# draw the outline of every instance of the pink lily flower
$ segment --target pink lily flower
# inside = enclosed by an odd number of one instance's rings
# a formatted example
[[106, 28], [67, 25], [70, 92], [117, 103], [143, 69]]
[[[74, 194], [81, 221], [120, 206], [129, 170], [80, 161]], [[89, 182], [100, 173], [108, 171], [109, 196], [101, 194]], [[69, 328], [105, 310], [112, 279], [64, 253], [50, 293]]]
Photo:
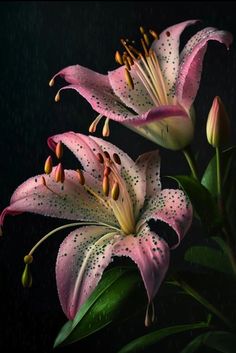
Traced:
[[[79, 223], [66, 224], [64, 228], [83, 225], [70, 233], [61, 244], [58, 254], [56, 266], [56, 277], [59, 296], [63, 310], [69, 319], [73, 319], [80, 308], [96, 287], [104, 270], [112, 260], [113, 256], [128, 256], [135, 262], [139, 269], [146, 289], [149, 303], [146, 318], [146, 326], [153, 319], [152, 302], [163, 280], [169, 265], [169, 257], [170, 249], [166, 241], [149, 229], [147, 222], [151, 219], [163, 221], [173, 228], [178, 237], [178, 242], [174, 247], [178, 246], [189, 228], [192, 220], [192, 208], [183, 191], [176, 189], [167, 189], [161, 190], [160, 173], [160, 159], [158, 150], [143, 154], [135, 162], [126, 154], [115, 146], [101, 139], [72, 132], [52, 136], [48, 141], [49, 145], [56, 154], [59, 146], [61, 150], [62, 143], [72, 151], [81, 163], [83, 170], [64, 170], [61, 163], [56, 167], [52, 167], [51, 159], [47, 158], [46, 165], [47, 174], [39, 175], [29, 179], [18, 187], [11, 197], [10, 205], [2, 213], [0, 219], [2, 225], [6, 214], [16, 215], [25, 211], [68, 220], [83, 221]], [[27, 264], [31, 263], [33, 250], [25, 258]]]
[[179, 55], [180, 36], [186, 27], [197, 22], [196, 20], [190, 20], [172, 26], [164, 30], [159, 37], [153, 30], [148, 31], [155, 39], [150, 46], [150, 38], [141, 26], [140, 30], [142, 35], [141, 41], [142, 51], [136, 49], [126, 40], [121, 40], [126, 52], [122, 55], [116, 51], [116, 59], [122, 66], [106, 75], [100, 74], [79, 65], [70, 66], [58, 72], [49, 83], [52, 87], [55, 77], [60, 76], [70, 84], [59, 90], [55, 98], [57, 102], [60, 98], [60, 91], [66, 89], [74, 89], [84, 97], [99, 114], [89, 128], [89, 132], [94, 132], [98, 123], [104, 115], [106, 118], [103, 130], [103, 136], [109, 136], [109, 119], [116, 120], [150, 140], [162, 146], [172, 150], [180, 150], [188, 146], [194, 135], [193, 109], [191, 109], [199, 87], [204, 56], [208, 45], [208, 41], [213, 40], [225, 44], [228, 49], [232, 41], [232, 35], [228, 32], [208, 27], [196, 33], [187, 43]]

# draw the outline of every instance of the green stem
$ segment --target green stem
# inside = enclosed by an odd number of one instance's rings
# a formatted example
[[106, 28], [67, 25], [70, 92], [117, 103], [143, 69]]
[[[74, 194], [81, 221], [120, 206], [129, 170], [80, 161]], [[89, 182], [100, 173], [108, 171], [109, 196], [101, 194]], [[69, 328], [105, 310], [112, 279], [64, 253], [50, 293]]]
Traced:
[[236, 247], [234, 235], [232, 234], [230, 224], [228, 220], [228, 219], [224, 205], [224, 200], [222, 190], [222, 174], [221, 155], [221, 151], [219, 147], [216, 147], [216, 157], [217, 185], [218, 203], [220, 214], [222, 215], [223, 221], [222, 232], [226, 242], [227, 243], [228, 255], [232, 268], [235, 274], [236, 274]]
[[222, 320], [229, 328], [232, 328], [232, 325], [230, 321], [214, 306], [198, 292], [197, 291], [197, 290], [192, 287], [180, 278], [178, 277], [176, 278], [175, 276], [174, 280], [175, 284], [182, 288], [183, 290], [197, 301], [211, 312], [216, 316]]
[[187, 161], [191, 171], [193, 177], [197, 180], [198, 180], [198, 175], [197, 171], [196, 162], [194, 157], [190, 149], [190, 147], [186, 147], [186, 148], [182, 150], [183, 153]]
[[236, 276], [236, 247], [234, 235], [232, 234], [230, 225], [226, 217], [226, 215], [224, 215], [224, 227], [223, 225], [222, 230], [227, 246], [227, 250], [229, 259], [234, 273]]
[[219, 147], [216, 147], [216, 161], [217, 177], [217, 191], [219, 200], [221, 200], [222, 194], [222, 182], [221, 165], [221, 152]]

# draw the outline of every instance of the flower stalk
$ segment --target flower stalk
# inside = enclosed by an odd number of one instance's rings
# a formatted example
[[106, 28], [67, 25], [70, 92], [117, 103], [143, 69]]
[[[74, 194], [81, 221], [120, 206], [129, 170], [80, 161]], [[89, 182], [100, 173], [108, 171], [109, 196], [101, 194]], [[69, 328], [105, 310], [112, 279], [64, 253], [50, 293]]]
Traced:
[[197, 168], [195, 159], [192, 152], [190, 148], [190, 146], [182, 150], [183, 153], [189, 166], [191, 173], [194, 179], [198, 180], [199, 179], [198, 176]]
[[185, 292], [192, 297], [203, 306], [206, 308], [225, 323], [225, 325], [229, 327], [230, 328], [234, 327], [233, 326], [229, 319], [222, 313], [212, 304], [205, 298], [195, 289], [190, 285], [183, 280], [178, 276], [174, 277], [174, 284], [178, 286], [184, 290], [184, 292]]

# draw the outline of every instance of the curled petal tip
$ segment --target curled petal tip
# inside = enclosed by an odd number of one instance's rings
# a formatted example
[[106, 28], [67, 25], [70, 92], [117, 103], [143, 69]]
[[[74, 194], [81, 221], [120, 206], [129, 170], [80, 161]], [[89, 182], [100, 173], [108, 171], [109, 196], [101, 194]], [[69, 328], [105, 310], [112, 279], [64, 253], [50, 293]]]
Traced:
[[154, 323], [155, 319], [155, 311], [153, 302], [149, 303], [148, 303], [146, 311], [145, 320], [145, 326], [148, 327], [149, 327]]

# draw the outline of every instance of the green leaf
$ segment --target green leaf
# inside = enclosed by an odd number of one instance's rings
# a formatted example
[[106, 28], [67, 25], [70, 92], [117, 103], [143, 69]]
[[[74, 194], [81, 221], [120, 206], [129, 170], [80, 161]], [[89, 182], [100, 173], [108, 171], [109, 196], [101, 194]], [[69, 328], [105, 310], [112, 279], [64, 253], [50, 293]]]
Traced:
[[235, 184], [236, 176], [236, 158], [232, 158], [231, 168], [228, 174], [227, 182], [225, 186], [225, 201], [226, 211], [231, 228], [232, 233], [236, 236], [236, 182]]
[[197, 180], [190, 176], [181, 175], [173, 176], [169, 177], [176, 180], [183, 189], [189, 198], [197, 214], [205, 227], [208, 231], [212, 231], [219, 226], [220, 222], [220, 216], [218, 211], [217, 206], [212, 196], [208, 190]]
[[186, 250], [185, 256], [185, 260], [202, 266], [222, 273], [230, 275], [233, 275], [233, 271], [230, 263], [226, 254], [219, 250], [211, 248], [212, 247], [206, 246], [194, 246]]
[[[211, 160], [206, 168], [201, 181], [202, 185], [206, 187], [208, 189], [212, 196], [216, 197], [217, 195], [217, 182], [216, 161], [216, 157], [214, 156]], [[223, 176], [223, 184], [226, 182], [233, 156], [236, 150], [236, 146], [234, 146], [222, 152], [222, 170], [224, 171]]]
[[[140, 309], [140, 302], [146, 305], [146, 294], [142, 286], [140, 289], [140, 277], [137, 271], [126, 267], [116, 267], [104, 273], [103, 277], [94, 291], [78, 312], [74, 320], [68, 321], [61, 329], [55, 341], [54, 346], [55, 347], [72, 343], [82, 339], [103, 328], [113, 322], [119, 320], [124, 319], [137, 313]], [[141, 306], [141, 310], [145, 307]]]
[[187, 345], [181, 353], [192, 353], [196, 352], [198, 348], [202, 346], [206, 346], [213, 349], [217, 350], [218, 352], [227, 353], [235, 353], [236, 341], [236, 336], [231, 333], [223, 331], [215, 331], [211, 332], [208, 332], [201, 335], [197, 337]]
[[207, 328], [209, 323], [201, 322], [200, 323], [190, 324], [171, 326], [172, 327], [163, 328], [138, 338], [132, 341], [123, 347], [118, 353], [140, 352], [148, 348], [152, 345], [167, 337], [171, 336], [174, 334], [180, 333], [197, 329], [200, 329]]

